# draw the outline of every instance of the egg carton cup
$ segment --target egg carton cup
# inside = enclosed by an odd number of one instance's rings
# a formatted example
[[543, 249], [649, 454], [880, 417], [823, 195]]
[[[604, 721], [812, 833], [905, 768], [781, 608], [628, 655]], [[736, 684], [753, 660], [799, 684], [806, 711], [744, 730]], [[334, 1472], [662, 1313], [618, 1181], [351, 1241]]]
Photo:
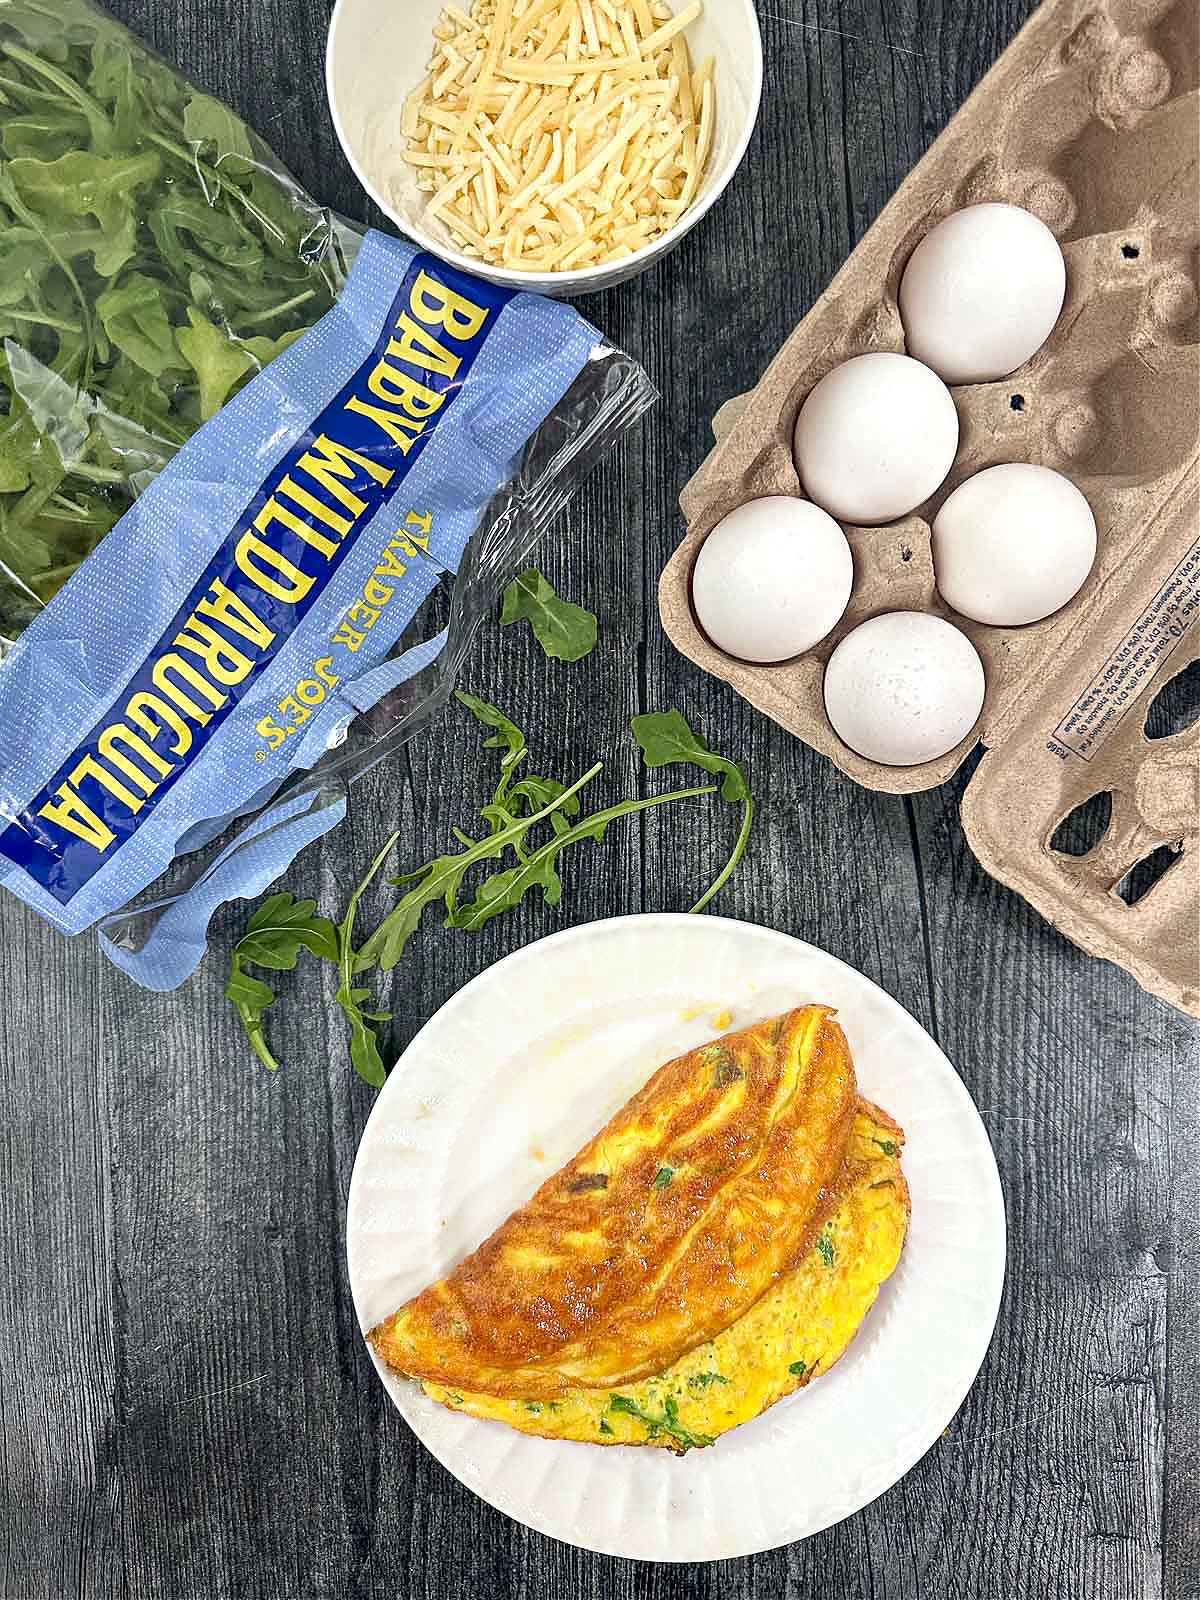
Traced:
[[[1147, 990], [1200, 1017], [1200, 752], [1194, 727], [1153, 741], [1144, 730], [1154, 696], [1200, 656], [1200, 315], [1197, 308], [1200, 7], [1192, 0], [1046, 0], [907, 179], [750, 392], [725, 403], [712, 423], [717, 444], [680, 495], [688, 530], [659, 580], [663, 628], [679, 650], [868, 788], [895, 793], [922, 791], [947, 780], [979, 741], [987, 748], [962, 802], [963, 829], [981, 863], [1085, 949], [1125, 967]], [[960, 421], [960, 449], [947, 482], [911, 516], [881, 527], [844, 527], [856, 568], [851, 600], [837, 628], [809, 652], [779, 665], [748, 664], [720, 652], [700, 630], [690, 602], [691, 567], [706, 535], [733, 508], [759, 495], [803, 495], [791, 450], [796, 414], [813, 385], [836, 364], [867, 351], [906, 349], [896, 296], [905, 262], [924, 233], [957, 208], [984, 200], [1018, 203], [1042, 218], [1062, 244], [1068, 296], [1053, 334], [1032, 360], [1007, 379], [951, 388]], [[1065, 474], [1087, 495], [1097, 521], [1099, 549], [1091, 574], [1069, 605], [1026, 627], [983, 626], [952, 611], [935, 590], [930, 523], [952, 488], [983, 468], [1004, 462], [1035, 462]], [[984, 663], [987, 685], [982, 714], [969, 736], [936, 762], [891, 768], [863, 758], [839, 741], [827, 718], [821, 689], [825, 665], [836, 644], [869, 616], [907, 608], [943, 616], [970, 636]], [[1060, 824], [1091, 797], [1111, 795], [1111, 821], [1088, 853], [1074, 857], [1051, 846]], [[1144, 896], [1131, 905], [1116, 891], [1137, 865], [1164, 847], [1176, 857]]]

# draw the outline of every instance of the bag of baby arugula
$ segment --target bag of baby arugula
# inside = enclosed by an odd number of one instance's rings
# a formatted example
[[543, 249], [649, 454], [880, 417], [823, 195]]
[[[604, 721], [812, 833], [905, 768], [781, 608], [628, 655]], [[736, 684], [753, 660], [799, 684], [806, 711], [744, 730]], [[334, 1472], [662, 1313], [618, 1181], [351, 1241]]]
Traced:
[[425, 726], [446, 700], [475, 629], [587, 470], [654, 399], [644, 372], [568, 306], [483, 282], [391, 237], [355, 230], [308, 199], [229, 108], [197, 90], [87, 0], [6, 0], [0, 8], [0, 216], [3, 228], [0, 315], [0, 863], [4, 885], [67, 935], [98, 927], [108, 957], [149, 988], [174, 988], [202, 958], [208, 921], [221, 901], [261, 893], [297, 852], [343, 816], [349, 782]]

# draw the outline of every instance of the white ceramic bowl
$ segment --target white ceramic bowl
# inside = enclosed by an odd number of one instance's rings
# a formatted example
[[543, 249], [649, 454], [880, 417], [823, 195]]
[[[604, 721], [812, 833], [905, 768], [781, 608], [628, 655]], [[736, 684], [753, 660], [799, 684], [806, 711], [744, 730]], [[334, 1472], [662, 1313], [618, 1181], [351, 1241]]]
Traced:
[[433, 45], [433, 30], [444, 0], [337, 0], [331, 21], [326, 54], [326, 86], [334, 126], [347, 159], [367, 193], [399, 229], [418, 244], [461, 267], [497, 283], [559, 296], [575, 295], [605, 288], [634, 276], [671, 250], [710, 208], [729, 183], [742, 159], [758, 113], [763, 75], [760, 31], [751, 0], [705, 0], [704, 14], [686, 33], [694, 64], [714, 55], [715, 118], [712, 148], [696, 199], [674, 226], [630, 256], [613, 263], [560, 272], [521, 272], [488, 265], [457, 250], [442, 222], [428, 213], [425, 194], [417, 188], [413, 169], [404, 162], [398, 126], [405, 98], [424, 76]]

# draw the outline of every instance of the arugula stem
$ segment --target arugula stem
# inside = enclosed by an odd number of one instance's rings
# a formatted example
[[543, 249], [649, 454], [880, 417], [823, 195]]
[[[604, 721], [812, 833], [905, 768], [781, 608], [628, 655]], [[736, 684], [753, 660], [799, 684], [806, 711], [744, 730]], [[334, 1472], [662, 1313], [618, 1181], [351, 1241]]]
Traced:
[[21, 94], [29, 98], [44, 101], [48, 101], [57, 107], [61, 107], [62, 98], [61, 94], [26, 83], [19, 79], [0, 74], [0, 89], [7, 89]]
[[291, 310], [305, 303], [313, 297], [316, 291], [311, 289], [302, 292], [283, 302], [266, 310], [241, 318], [243, 326], [252, 326], [256, 324], [266, 322]]
[[75, 81], [33, 53], [16, 44], [5, 42], [0, 46], [7, 55], [52, 84], [81, 107], [90, 118], [94, 116], [111, 131], [112, 123], [102, 106]]
[[235, 181], [225, 178], [218, 170], [202, 160], [194, 151], [190, 151], [151, 128], [145, 136], [191, 171], [195, 171], [205, 185], [214, 185], [213, 193], [233, 198], [250, 214], [269, 235], [278, 241], [284, 242], [279, 228], [256, 206]]
[[341, 981], [335, 997], [345, 1014], [351, 1030], [351, 1061], [357, 1073], [372, 1086], [381, 1088], [386, 1079], [386, 1070], [379, 1052], [377, 1038], [370, 1022], [388, 1020], [390, 1013], [365, 1013], [361, 1003], [368, 991], [354, 987], [354, 974], [358, 958], [353, 946], [353, 930], [359, 901], [400, 837], [399, 829], [388, 840], [351, 896], [342, 922], [337, 930], [338, 968]]
[[248, 1041], [262, 1063], [268, 1070], [277, 1071], [280, 1065], [279, 1060], [274, 1056], [266, 1042], [265, 1032], [260, 1024], [251, 1029], [247, 1030]]
[[117, 469], [105, 468], [85, 462], [77, 458], [64, 465], [68, 473], [99, 484], [124, 484], [126, 475]]
[[730, 856], [721, 872], [695, 904], [689, 908], [689, 914], [698, 913], [711, 901], [724, 885], [737, 865], [745, 849], [752, 827], [754, 812], [753, 800], [748, 794], [744, 803], [743, 817], [738, 836]]
[[30, 585], [43, 587], [48, 584], [55, 584], [60, 586], [79, 568], [80, 562], [72, 562], [34, 574], [29, 580]]
[[5, 307], [3, 313], [6, 318], [74, 333], [83, 332], [82, 323], [57, 318], [45, 313], [28, 313], [12, 307]]
[[355, 961], [352, 938], [358, 905], [363, 894], [398, 841], [401, 833], [398, 829], [392, 834], [374, 860], [366, 875], [359, 884], [350, 898], [344, 918], [338, 929], [339, 969], [343, 988], [349, 993], [354, 973]]
[[145, 137], [160, 148], [171, 155], [182, 164], [191, 169], [205, 166], [194, 154], [183, 146], [155, 129], [151, 128], [145, 130]]
[[[87, 351], [83, 378], [79, 386], [86, 392], [90, 384], [92, 356], [95, 344], [94, 324], [88, 302], [84, 295], [77, 276], [68, 261], [55, 246], [37, 218], [23, 203], [10, 177], [5, 172], [4, 200], [15, 215], [39, 237], [68, 280], [79, 304], [83, 320], [83, 327], [87, 340]], [[17, 47], [3, 46], [8, 50]]]
[[[561, 834], [548, 841], [532, 854], [510, 886], [510, 893], [515, 899], [523, 890], [526, 880], [532, 881], [538, 866], [571, 844], [585, 838], [594, 837], [597, 829], [622, 816], [644, 811], [663, 804], [715, 792], [718, 786], [713, 783], [654, 796], [620, 802], [584, 818]], [[731, 866], [727, 866], [724, 876], [728, 876]]]
[[69, 496], [61, 491], [56, 491], [52, 498], [56, 506], [65, 507], [71, 512], [75, 513], [81, 518], [90, 518], [91, 512], [87, 505]]
[[[264, 1066], [271, 1071], [278, 1071], [280, 1062], [270, 1049], [265, 1036], [265, 1028], [260, 1018], [252, 1021], [244, 1020], [244, 1027], [249, 1044]], [[235, 950], [232, 963], [232, 971], [235, 977], [243, 970], [240, 958]]]
[[[427, 875], [412, 894], [419, 893], [429, 903], [440, 896], [440, 884], [444, 881], [448, 890], [459, 882], [467, 869], [477, 861], [501, 856], [504, 845], [521, 838], [535, 825], [557, 811], [602, 770], [604, 764], [598, 760], [584, 775], [547, 805], [529, 817], [517, 819], [506, 828], [486, 838], [472, 848], [449, 859], [440, 876]], [[407, 896], [377, 927], [357, 954], [353, 971], [362, 971], [379, 961], [379, 953], [386, 945], [394, 919], [402, 921]]]

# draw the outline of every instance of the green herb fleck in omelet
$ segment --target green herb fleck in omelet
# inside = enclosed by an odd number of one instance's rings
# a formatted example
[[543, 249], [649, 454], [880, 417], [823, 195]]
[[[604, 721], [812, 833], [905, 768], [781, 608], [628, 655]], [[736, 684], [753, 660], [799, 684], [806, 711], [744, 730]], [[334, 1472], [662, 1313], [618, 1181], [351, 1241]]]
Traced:
[[648, 1438], [651, 1442], [664, 1433], [677, 1441], [685, 1451], [690, 1448], [708, 1446], [714, 1442], [714, 1437], [689, 1430], [679, 1422], [677, 1401], [670, 1394], [665, 1399], [662, 1415], [656, 1416], [644, 1410], [633, 1400], [626, 1396], [614, 1394], [610, 1399], [609, 1408], [611, 1412], [628, 1414], [644, 1422], [648, 1430]]
[[702, 1390], [714, 1384], [728, 1385], [730, 1380], [719, 1373], [710, 1371], [695, 1374], [688, 1378], [689, 1387]]
[[705, 1059], [713, 1064], [713, 1088], [723, 1088], [743, 1078], [745, 1074], [730, 1050], [718, 1041], [702, 1049]]

